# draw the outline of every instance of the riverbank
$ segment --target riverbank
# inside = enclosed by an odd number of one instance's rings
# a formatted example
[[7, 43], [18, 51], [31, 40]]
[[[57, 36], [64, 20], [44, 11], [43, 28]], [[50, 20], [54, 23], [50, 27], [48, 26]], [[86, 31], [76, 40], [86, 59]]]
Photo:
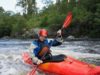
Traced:
[[[65, 38], [64, 36], [63, 40], [66, 41], [100, 41], [100, 38]], [[17, 38], [12, 38], [8, 37], [10, 38], [0, 38], [0, 40], [31, 40], [29, 41], [36, 39], [38, 38], [32, 38], [34, 39], [30, 38], [19, 38], [21, 37]], [[50, 37], [47, 39], [53, 39], [55, 37]]]

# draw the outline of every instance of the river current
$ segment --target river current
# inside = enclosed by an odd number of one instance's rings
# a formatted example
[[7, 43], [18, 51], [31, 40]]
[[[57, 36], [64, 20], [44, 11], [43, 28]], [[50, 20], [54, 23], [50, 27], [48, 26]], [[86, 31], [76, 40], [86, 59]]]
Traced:
[[[25, 75], [29, 70], [30, 72], [31, 67], [30, 66], [25, 64], [26, 63], [23, 63], [21, 55], [23, 51], [24, 52], [28, 51], [29, 46], [32, 41], [33, 40], [21, 40], [13, 39], [9, 40], [5, 39], [6, 40], [0, 40], [0, 75]], [[62, 45], [57, 47], [53, 47], [51, 48], [52, 52], [52, 54], [63, 54], [71, 56], [75, 58], [91, 64], [100, 65], [100, 41], [65, 41]], [[39, 73], [36, 75], [41, 75], [43, 74], [39, 74]]]

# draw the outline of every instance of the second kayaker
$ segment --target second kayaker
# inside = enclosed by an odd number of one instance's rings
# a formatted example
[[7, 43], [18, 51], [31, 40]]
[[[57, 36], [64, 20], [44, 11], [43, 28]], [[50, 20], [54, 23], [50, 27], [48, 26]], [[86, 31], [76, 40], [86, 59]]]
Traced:
[[33, 62], [34, 63], [38, 65], [42, 63], [43, 63], [44, 60], [50, 60], [52, 57], [51, 51], [50, 50], [51, 46], [56, 46], [61, 45], [63, 41], [61, 37], [61, 31], [60, 29], [57, 33], [57, 38], [56, 38], [53, 40], [49, 40], [47, 39], [48, 33], [49, 32], [45, 29], [41, 29], [38, 33], [38, 39], [33, 41], [30, 46], [29, 51], [30, 49], [30, 54], [32, 58]]

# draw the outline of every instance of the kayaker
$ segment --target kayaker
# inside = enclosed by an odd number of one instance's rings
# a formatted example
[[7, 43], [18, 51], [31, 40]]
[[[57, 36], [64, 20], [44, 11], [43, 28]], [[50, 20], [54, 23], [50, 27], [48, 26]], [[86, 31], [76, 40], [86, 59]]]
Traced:
[[[38, 33], [38, 39], [33, 41], [30, 46], [29, 51], [30, 49], [30, 54], [32, 58], [33, 62], [34, 63], [38, 65], [42, 63], [43, 63], [44, 60], [48, 60], [52, 58], [52, 55], [50, 49], [51, 46], [56, 46], [61, 45], [63, 41], [61, 37], [61, 30], [58, 30], [57, 35], [57, 37], [56, 38], [52, 40], [48, 40], [47, 38], [48, 34], [48, 31], [45, 29], [40, 29], [40, 31]], [[45, 53], [46, 53], [46, 54], [45, 55]]]

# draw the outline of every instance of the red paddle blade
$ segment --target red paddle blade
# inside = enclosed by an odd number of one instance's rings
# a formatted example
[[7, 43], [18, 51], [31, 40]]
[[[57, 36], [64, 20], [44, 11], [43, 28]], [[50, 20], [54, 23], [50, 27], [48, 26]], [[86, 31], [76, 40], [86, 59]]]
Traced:
[[37, 67], [36, 67], [32, 69], [27, 75], [36, 75], [36, 73]]
[[63, 28], [67, 28], [70, 24], [72, 20], [72, 12], [68, 12], [68, 14], [63, 25]]
[[33, 65], [32, 59], [31, 58], [28, 52], [24, 52], [23, 54], [22, 52], [22, 59], [23, 59], [25, 63], [32, 65]]

